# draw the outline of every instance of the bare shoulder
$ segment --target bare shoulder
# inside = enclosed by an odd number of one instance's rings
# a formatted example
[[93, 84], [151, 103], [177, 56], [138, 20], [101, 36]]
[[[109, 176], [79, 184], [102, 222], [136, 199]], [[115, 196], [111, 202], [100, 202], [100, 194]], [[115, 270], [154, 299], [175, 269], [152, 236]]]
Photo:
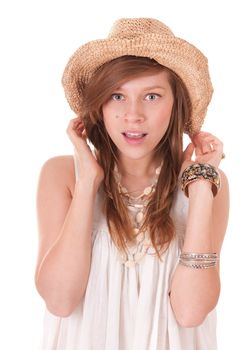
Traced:
[[72, 195], [74, 191], [75, 179], [75, 175], [74, 160], [73, 155], [58, 155], [60, 156], [55, 156], [50, 158], [45, 161], [42, 167], [41, 172], [45, 171], [50, 179], [53, 178], [55, 179], [62, 184], [63, 183], [68, 189], [71, 195]]

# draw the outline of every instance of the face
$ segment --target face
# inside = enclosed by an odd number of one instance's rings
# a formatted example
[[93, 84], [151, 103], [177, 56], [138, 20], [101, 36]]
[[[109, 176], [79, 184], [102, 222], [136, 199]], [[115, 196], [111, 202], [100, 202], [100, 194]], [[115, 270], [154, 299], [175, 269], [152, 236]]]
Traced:
[[123, 84], [116, 90], [112, 94], [102, 108], [103, 114], [103, 120], [107, 131], [112, 140], [117, 147], [120, 158], [138, 159], [145, 158], [151, 159], [153, 156], [153, 151], [164, 135], [168, 128], [174, 99], [168, 79], [167, 72], [163, 71], [158, 73], [151, 73], [145, 76], [141, 76], [128, 81]]

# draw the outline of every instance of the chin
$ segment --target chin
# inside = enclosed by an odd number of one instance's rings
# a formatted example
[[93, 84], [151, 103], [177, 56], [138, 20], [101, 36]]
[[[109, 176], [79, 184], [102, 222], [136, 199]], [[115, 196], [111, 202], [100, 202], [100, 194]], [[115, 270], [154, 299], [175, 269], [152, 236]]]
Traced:
[[152, 151], [150, 151], [146, 152], [141, 150], [132, 150], [128, 152], [121, 151], [119, 148], [119, 156], [120, 156], [131, 159], [132, 160], [137, 160], [142, 159], [144, 158], [152, 155]]

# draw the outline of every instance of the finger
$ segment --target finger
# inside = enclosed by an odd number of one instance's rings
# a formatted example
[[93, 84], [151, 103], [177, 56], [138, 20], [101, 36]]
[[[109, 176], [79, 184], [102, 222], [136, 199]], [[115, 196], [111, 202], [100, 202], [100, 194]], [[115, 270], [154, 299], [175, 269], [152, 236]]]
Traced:
[[195, 155], [197, 156], [201, 155], [207, 151], [205, 150], [203, 151], [202, 143], [198, 141], [199, 142], [196, 142], [194, 146], [195, 146]]
[[73, 127], [76, 128], [80, 126], [80, 125], [84, 125], [83, 121], [81, 120], [76, 120], [75, 122], [74, 120]]
[[76, 126], [80, 121], [79, 117], [75, 118], [74, 118], [70, 120], [68, 126], [67, 125], [67, 130], [71, 129], [75, 129]]
[[69, 123], [69, 124], [73, 124], [77, 123], [81, 121], [83, 121], [81, 117], [77, 116], [79, 117], [73, 118], [71, 119]]
[[201, 132], [198, 132], [190, 136], [191, 140], [195, 145], [196, 141], [197, 143], [199, 138], [205, 136], [203, 135], [207, 135], [207, 133], [205, 132], [199, 131]]
[[79, 116], [74, 118], [73, 118], [69, 121], [72, 123], [76, 122], [80, 120], [82, 120]]
[[216, 137], [213, 135], [205, 135], [207, 136], [203, 136], [203, 140], [205, 140], [207, 142], [213, 142], [222, 143], [221, 140], [220, 140]]
[[79, 130], [85, 129], [84, 128], [84, 124], [80, 122], [74, 126], [74, 129]]
[[69, 133], [73, 131], [74, 131], [78, 134], [80, 135], [82, 131], [83, 127], [84, 129], [84, 124], [82, 120], [79, 117], [71, 119], [67, 128], [67, 132]]
[[214, 141], [222, 143], [222, 142], [219, 138], [214, 135], [210, 133], [205, 132], [205, 133], [204, 132], [196, 134], [195, 138], [197, 141], [198, 143], [198, 140], [204, 140], [208, 142]]
[[210, 145], [210, 140], [213, 140], [213, 136], [210, 135], [212, 134], [202, 132], [200, 133], [199, 133], [194, 136], [194, 140], [193, 140], [196, 147], [196, 153], [197, 157], [199, 155], [208, 153], [212, 151], [213, 149], [211, 143]]
[[213, 152], [221, 152], [222, 154], [223, 150], [223, 145], [222, 141], [218, 139], [218, 138], [213, 135], [212, 135], [205, 137], [205, 141], [210, 144], [211, 147]]
[[81, 134], [83, 138], [87, 139], [85, 138], [87, 138], [86, 130], [84, 129]]
[[84, 128], [84, 124], [81, 118], [80, 117], [76, 117], [76, 118], [71, 119], [67, 128], [67, 130], [66, 130], [69, 136], [72, 141], [79, 141], [79, 139], [85, 138], [86, 135], [85, 132], [83, 134]]
[[183, 156], [183, 161], [187, 160], [191, 160], [193, 153], [195, 148], [193, 143], [189, 143], [185, 150], [184, 149]]

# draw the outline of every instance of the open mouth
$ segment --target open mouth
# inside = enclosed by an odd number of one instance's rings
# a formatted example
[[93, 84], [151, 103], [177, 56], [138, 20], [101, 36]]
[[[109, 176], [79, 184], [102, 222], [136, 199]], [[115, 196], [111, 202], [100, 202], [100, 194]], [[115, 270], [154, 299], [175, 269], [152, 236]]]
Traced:
[[145, 133], [125, 132], [123, 133], [122, 133], [126, 138], [133, 139], [140, 139], [146, 136], [147, 134]]
[[127, 132], [126, 132], [122, 133], [122, 134], [127, 142], [131, 144], [137, 144], [143, 142], [147, 134], [148, 133]]

